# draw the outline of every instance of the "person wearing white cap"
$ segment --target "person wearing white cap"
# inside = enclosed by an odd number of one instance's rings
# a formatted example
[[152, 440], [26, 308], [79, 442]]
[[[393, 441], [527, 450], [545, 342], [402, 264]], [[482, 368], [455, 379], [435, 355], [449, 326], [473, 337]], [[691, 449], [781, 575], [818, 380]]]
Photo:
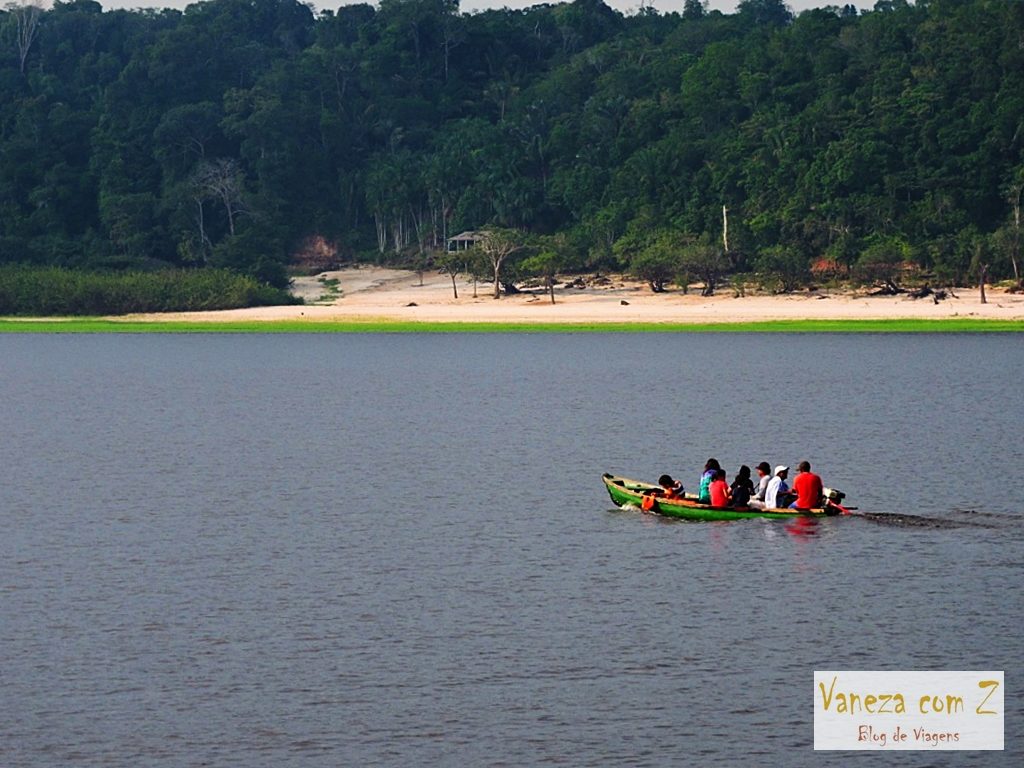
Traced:
[[785, 506], [786, 502], [785, 498], [785, 494], [789, 492], [789, 488], [786, 482], [788, 475], [789, 467], [784, 465], [779, 465], [775, 467], [774, 474], [767, 487], [765, 495], [765, 507], [768, 509], [773, 509]]

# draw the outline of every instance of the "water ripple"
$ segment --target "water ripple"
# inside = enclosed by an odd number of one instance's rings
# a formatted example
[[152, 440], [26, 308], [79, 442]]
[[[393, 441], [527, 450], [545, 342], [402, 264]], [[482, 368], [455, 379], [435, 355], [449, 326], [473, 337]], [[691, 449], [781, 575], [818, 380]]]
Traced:
[[[2, 337], [1, 458], [7, 473], [0, 561], [0, 765], [20, 766], [545, 765], [843, 765], [847, 759], [811, 751], [810, 680], [815, 668], [1013, 668], [1023, 656], [1019, 500], [1001, 483], [981, 483], [972, 470], [1022, 466], [1024, 442], [1016, 385], [1024, 373], [1017, 337], [655, 336]], [[866, 515], [822, 521], [805, 537], [780, 520], [691, 525], [611, 508], [598, 479], [603, 470], [651, 476], [667, 470], [691, 486], [711, 452], [732, 464], [811, 459]], [[650, 359], [713, 360], [726, 343], [732, 358], [762, 360], [758, 375], [723, 377], [704, 365], [682, 365], [676, 377], [650, 376]], [[933, 764], [1019, 764], [1024, 717], [1006, 717], [1008, 751], [998, 755], [928, 755]], [[793, 359], [831, 360], [813, 381], [793, 383]], [[903, 765], [895, 756], [877, 755], [872, 764]]]

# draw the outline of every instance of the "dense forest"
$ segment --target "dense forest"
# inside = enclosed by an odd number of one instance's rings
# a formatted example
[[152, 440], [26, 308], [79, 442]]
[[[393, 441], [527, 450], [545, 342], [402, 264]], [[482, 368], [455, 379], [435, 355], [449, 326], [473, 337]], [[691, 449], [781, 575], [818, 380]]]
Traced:
[[295, 259], [373, 259], [383, 263], [429, 263], [451, 234], [494, 227], [535, 245], [519, 251], [535, 271], [630, 269], [657, 284], [684, 275], [711, 282], [730, 272], [772, 275], [787, 290], [824, 271], [857, 272], [882, 280], [910, 269], [951, 282], [975, 281], [983, 268], [995, 279], [1018, 276], [1020, 208], [1024, 180], [1024, 3], [1009, 0], [880, 0], [870, 12], [834, 6], [793, 15], [780, 0], [743, 0], [734, 14], [711, 12], [698, 0], [680, 0], [678, 12], [623, 15], [595, 0], [463, 14], [455, 0], [388, 0], [318, 13], [295, 0], [208, 0], [179, 11], [105, 11], [93, 0], [56, 1], [50, 10], [10, 4], [0, 15], [0, 263], [105, 271], [208, 268], [241, 273], [281, 287]]

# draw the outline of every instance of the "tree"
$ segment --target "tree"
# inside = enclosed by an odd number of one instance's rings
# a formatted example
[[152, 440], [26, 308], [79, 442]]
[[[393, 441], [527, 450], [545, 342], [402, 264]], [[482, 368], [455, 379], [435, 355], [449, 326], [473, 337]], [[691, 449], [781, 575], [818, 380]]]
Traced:
[[[140, 266], [155, 261], [207, 265], [219, 260], [251, 271], [262, 258], [268, 270], [295, 244], [313, 235], [340, 241], [349, 253], [404, 260], [440, 247], [450, 232], [488, 223], [546, 235], [565, 234], [593, 268], [626, 269], [652, 259], [653, 234], [665, 228], [702, 236], [673, 246], [679, 272], [703, 275], [707, 292], [725, 271], [773, 246], [853, 264], [867, 250], [861, 273], [905, 263], [950, 279], [975, 281], [971, 237], [988, 238], [989, 277], [1024, 279], [1020, 262], [1021, 151], [1024, 132], [1024, 3], [995, 0], [885, 0], [864, 14], [834, 5], [792, 17], [783, 0], [742, 0], [737, 14], [707, 13], [704, 0], [678, 1], [678, 13], [621, 15], [599, 0], [460, 14], [455, 0], [392, 0], [319, 14], [297, 0], [210, 0], [168, 13], [104, 11], [94, 0], [58, 0], [42, 13], [34, 0], [0, 0], [0, 69], [0, 244], [5, 258], [109, 266]], [[684, 245], [726, 244], [724, 254], [684, 255]], [[274, 248], [253, 250], [256, 225], [275, 236]], [[501, 288], [513, 288], [514, 258], [501, 268]], [[879, 250], [898, 242], [907, 249], [896, 261]], [[767, 254], [787, 260], [790, 250]]]
[[671, 250], [664, 248], [662, 244], [654, 243], [641, 250], [630, 262], [630, 270], [633, 275], [647, 282], [653, 293], [659, 293], [665, 291], [665, 285], [676, 277], [680, 271], [680, 267], [678, 254]]
[[701, 296], [712, 296], [729, 265], [724, 253], [719, 246], [706, 242], [692, 242], [684, 246], [681, 250], [680, 257], [681, 267], [684, 272], [695, 275], [701, 279], [704, 284]]
[[792, 292], [806, 282], [809, 276], [809, 268], [808, 259], [796, 247], [776, 245], [761, 250], [756, 259], [754, 265], [758, 274], [777, 280], [781, 291], [785, 293]]
[[440, 274], [446, 274], [450, 277], [452, 285], [454, 298], [458, 300], [457, 278], [466, 268], [465, 252], [446, 252], [437, 259], [438, 270]]
[[214, 161], [201, 163], [197, 168], [194, 177], [194, 184], [206, 197], [218, 199], [224, 207], [228, 222], [229, 234], [233, 236], [236, 232], [236, 221], [238, 216], [248, 212], [244, 199], [244, 181], [242, 171], [236, 159], [222, 158]]
[[1006, 258], [1009, 262], [1014, 281], [1014, 285], [1011, 290], [1015, 292], [1020, 291], [1024, 286], [1019, 271], [1020, 245], [1020, 232], [1011, 222], [999, 228], [990, 236], [991, 250], [993, 256], [1000, 255]]
[[627, 234], [616, 243], [616, 250], [625, 255], [629, 255], [629, 268], [631, 273], [640, 279], [645, 280], [654, 293], [664, 292], [666, 283], [674, 280], [681, 281], [685, 285], [685, 270], [682, 254], [692, 241], [691, 237], [685, 233], [673, 228], [650, 228], [642, 216], [630, 224]]
[[739, 14], [749, 16], [757, 24], [783, 26], [792, 21], [792, 15], [781, 0], [741, 0], [737, 7]]
[[472, 298], [478, 298], [478, 283], [488, 280], [491, 269], [488, 260], [478, 248], [473, 248], [466, 251], [462, 252], [465, 262], [465, 270], [472, 277], [473, 283], [473, 289]]
[[509, 257], [525, 248], [521, 233], [516, 230], [504, 228], [491, 228], [484, 232], [479, 242], [475, 246], [486, 259], [492, 270], [494, 282], [494, 289], [493, 298], [497, 299], [501, 297], [502, 277], [502, 271]]
[[37, 0], [29, 4], [20, 6], [13, 4], [7, 5], [8, 10], [14, 18], [16, 23], [16, 43], [19, 59], [19, 70], [21, 74], [25, 74], [27, 57], [37, 34], [42, 10]]
[[983, 238], [976, 236], [972, 238], [972, 256], [971, 263], [972, 271], [976, 271], [978, 276], [980, 296], [980, 304], [987, 304], [985, 284], [988, 277], [989, 265]]
[[706, 12], [706, 6], [704, 0], [685, 0], [682, 14], [683, 18], [690, 20], [696, 20], [705, 16]]
[[1024, 168], [1019, 168], [1016, 172], [1012, 181], [1006, 187], [1006, 196], [1012, 211], [1012, 227], [1008, 245], [1008, 251], [1012, 266], [1015, 282], [1018, 289], [1022, 288], [1022, 280], [1019, 268], [1021, 237], [1021, 199], [1024, 192]]
[[555, 284], [558, 273], [564, 269], [567, 263], [566, 249], [567, 245], [565, 236], [551, 236], [540, 239], [538, 252], [524, 260], [521, 267], [526, 272], [543, 278], [550, 297], [551, 304], [555, 304]]
[[857, 261], [854, 273], [861, 280], [867, 282], [881, 282], [885, 291], [893, 294], [903, 292], [898, 283], [907, 262], [912, 258], [912, 248], [906, 240], [898, 237], [875, 237], [862, 252]]
[[167, 110], [163, 115], [153, 134], [155, 154], [171, 177], [180, 177], [197, 163], [207, 157], [207, 147], [218, 133], [217, 123], [221, 118], [220, 110], [215, 104], [208, 102], [184, 105]]
[[134, 262], [143, 260], [152, 256], [154, 239], [158, 230], [153, 219], [155, 197], [149, 193], [120, 193], [106, 190], [100, 194], [99, 205], [100, 211], [110, 242], [114, 247], [118, 255], [124, 259], [123, 266], [129, 266]]

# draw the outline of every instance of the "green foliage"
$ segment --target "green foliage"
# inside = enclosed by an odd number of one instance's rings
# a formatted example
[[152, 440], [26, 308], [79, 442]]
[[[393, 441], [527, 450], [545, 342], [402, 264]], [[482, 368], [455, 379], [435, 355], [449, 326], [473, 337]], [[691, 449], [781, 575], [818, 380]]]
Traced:
[[787, 293], [792, 292], [806, 283], [810, 277], [808, 259], [796, 248], [784, 246], [774, 246], [764, 249], [759, 253], [754, 263], [755, 269], [763, 278], [773, 281], [778, 290]]
[[653, 292], [661, 292], [665, 290], [665, 285], [676, 278], [680, 272], [680, 267], [678, 254], [655, 246], [651, 246], [644, 249], [631, 260], [631, 272], [638, 278], [647, 282]]
[[519, 265], [520, 271], [524, 274], [542, 278], [549, 292], [551, 302], [555, 304], [555, 295], [554, 288], [557, 275], [568, 267], [572, 262], [572, 250], [568, 239], [564, 234], [537, 238], [532, 245], [534, 252], [522, 260]]
[[490, 267], [490, 277], [493, 281], [493, 298], [500, 298], [501, 290], [510, 293], [515, 292], [515, 283], [521, 275], [518, 265], [513, 257], [522, 257], [528, 241], [522, 233], [514, 229], [492, 226], [483, 231], [481, 238], [473, 249], [472, 261], [481, 260]]
[[729, 264], [723, 252], [718, 246], [706, 241], [699, 241], [686, 243], [680, 250], [680, 261], [682, 273], [688, 281], [690, 277], [695, 277], [703, 282], [702, 295], [707, 296], [713, 295], [719, 284], [723, 275], [729, 269]]
[[873, 237], [861, 253], [855, 265], [854, 275], [863, 282], [882, 282], [892, 286], [897, 283], [905, 269], [912, 261], [914, 250], [904, 238], [891, 236], [889, 237]]
[[49, 316], [94, 315], [114, 315], [136, 313], [217, 310], [253, 306], [298, 303], [286, 293], [250, 278], [222, 270], [172, 270], [152, 272], [93, 273], [52, 267], [34, 267], [15, 265], [0, 265], [0, 315]]
[[[35, 36], [19, 49], [10, 12], [0, 14], [0, 260], [82, 268], [220, 267], [283, 286], [288, 254], [311, 235], [387, 262], [442, 249], [451, 234], [495, 225], [535, 235], [565, 235], [565, 268], [628, 269], [653, 276], [689, 274], [711, 290], [730, 269], [747, 270], [746, 253], [784, 284], [793, 275], [788, 254], [833, 258], [871, 280], [897, 277], [883, 265], [911, 265], [956, 279], [970, 275], [977, 237], [989, 243], [992, 278], [1015, 276], [1019, 251], [1006, 229], [1023, 185], [1024, 3], [987, 0], [908, 2], [888, 0], [861, 14], [834, 6], [792, 14], [781, 0], [743, 0], [731, 16], [688, 0], [674, 13], [621, 14], [596, 0], [462, 14], [453, 0], [391, 0], [315, 14], [298, 0], [208, 0], [179, 11], [105, 11], [92, 0], [75, 0], [42, 12]], [[691, 232], [693, 250], [663, 253], [651, 232]], [[728, 208], [728, 255], [712, 247], [723, 240], [723, 207]]]
[[671, 228], [647, 229], [642, 220], [633, 222], [626, 235], [615, 245], [619, 251], [631, 255], [630, 262], [631, 272], [638, 278], [646, 281], [653, 292], [663, 292], [667, 283], [674, 281], [686, 286], [689, 276], [686, 260], [686, 255], [691, 244], [691, 238], [679, 231]]

